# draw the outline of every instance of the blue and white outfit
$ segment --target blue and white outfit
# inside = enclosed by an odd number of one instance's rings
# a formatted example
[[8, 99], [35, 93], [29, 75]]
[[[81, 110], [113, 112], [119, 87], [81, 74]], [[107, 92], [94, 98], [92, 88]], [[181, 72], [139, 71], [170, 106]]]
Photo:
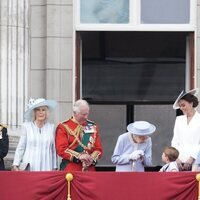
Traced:
[[[132, 136], [132, 133], [128, 132], [125, 133], [119, 136], [118, 140], [115, 147], [114, 152], [111, 159], [112, 163], [116, 165], [116, 171], [119, 172], [132, 171], [143, 172], [144, 170], [144, 166], [151, 166], [152, 164], [152, 142], [150, 137], [148, 137], [146, 141], [143, 143], [135, 143]], [[139, 159], [135, 161], [132, 161], [130, 158], [130, 154], [137, 150], [142, 150], [144, 153], [144, 158], [143, 160]]]
[[195, 164], [199, 166], [200, 168], [200, 152], [199, 150], [197, 157], [195, 161]]
[[29, 163], [30, 165], [30, 171], [50, 171], [57, 168], [57, 158], [55, 146], [55, 135], [54, 124], [53, 124], [46, 122], [42, 128], [38, 128], [34, 123], [35, 122], [25, 122], [22, 126], [22, 131], [20, 139], [15, 153], [13, 165], [19, 166], [20, 163]]
[[199, 151], [196, 159], [192, 167], [192, 171], [198, 171], [199, 173], [200, 169], [200, 151]]

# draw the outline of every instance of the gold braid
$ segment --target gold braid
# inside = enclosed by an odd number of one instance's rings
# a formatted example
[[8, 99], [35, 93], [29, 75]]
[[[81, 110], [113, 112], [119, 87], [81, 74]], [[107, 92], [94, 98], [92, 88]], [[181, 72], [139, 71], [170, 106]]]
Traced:
[[75, 137], [75, 141], [74, 139], [73, 143], [70, 144], [68, 148], [69, 148], [74, 145], [75, 142], [77, 141], [80, 146], [85, 150], [89, 150], [89, 148], [82, 143], [79, 138], [79, 135], [82, 134], [83, 134], [83, 129], [81, 125], [78, 125], [75, 130], [72, 130], [68, 125], [64, 124], [62, 124], [65, 129], [69, 134], [74, 136]]

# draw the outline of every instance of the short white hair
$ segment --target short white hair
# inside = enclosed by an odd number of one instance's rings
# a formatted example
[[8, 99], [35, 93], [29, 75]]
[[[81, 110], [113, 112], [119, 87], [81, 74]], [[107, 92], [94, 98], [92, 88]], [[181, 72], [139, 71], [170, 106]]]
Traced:
[[89, 105], [87, 101], [82, 99], [80, 99], [76, 101], [73, 106], [73, 110], [74, 114], [76, 114], [80, 112], [80, 108], [83, 106], [85, 106], [89, 108]]

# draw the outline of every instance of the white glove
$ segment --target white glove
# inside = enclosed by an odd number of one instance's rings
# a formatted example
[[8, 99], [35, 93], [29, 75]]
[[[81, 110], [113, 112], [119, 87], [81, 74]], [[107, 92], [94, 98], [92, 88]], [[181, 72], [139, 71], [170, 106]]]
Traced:
[[132, 160], [137, 160], [142, 156], [144, 156], [144, 151], [140, 150], [137, 150], [133, 152], [129, 155], [129, 159]]
[[137, 150], [140, 156], [144, 156], [144, 151], [142, 150]]

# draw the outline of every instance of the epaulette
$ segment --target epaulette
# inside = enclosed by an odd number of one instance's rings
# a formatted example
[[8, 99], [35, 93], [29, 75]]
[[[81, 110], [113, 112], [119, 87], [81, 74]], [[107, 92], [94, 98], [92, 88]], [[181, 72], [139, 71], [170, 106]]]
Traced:
[[96, 124], [96, 123], [92, 121], [87, 119], [87, 123], [88, 122], [92, 124]]
[[68, 122], [71, 118], [68, 119], [61, 122], [58, 123], [61, 124]]

